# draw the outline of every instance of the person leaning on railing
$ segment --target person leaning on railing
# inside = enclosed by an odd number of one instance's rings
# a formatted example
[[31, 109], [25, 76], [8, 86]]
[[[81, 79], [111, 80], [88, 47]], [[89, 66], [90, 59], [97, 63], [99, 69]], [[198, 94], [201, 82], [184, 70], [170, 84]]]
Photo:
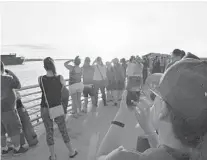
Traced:
[[62, 75], [58, 75], [56, 72], [55, 64], [53, 59], [49, 57], [48, 57], [44, 59], [44, 67], [46, 71], [46, 74], [38, 78], [39, 85], [42, 91], [41, 106], [40, 113], [41, 111], [41, 117], [43, 121], [45, 127], [46, 133], [46, 140], [49, 148], [50, 154], [49, 160], [55, 160], [57, 159], [54, 148], [54, 137], [53, 121], [55, 121], [62, 135], [65, 144], [68, 149], [69, 153], [69, 157], [72, 158], [74, 157], [79, 153], [73, 149], [72, 144], [69, 137], [66, 126], [65, 117], [64, 112], [63, 114], [52, 119], [50, 109], [55, 108], [53, 107], [60, 106], [61, 108], [62, 100], [61, 96], [62, 94], [62, 90], [63, 88], [66, 84], [64, 79]]
[[[117, 149], [118, 141], [119, 137], [114, 135], [113, 138], [109, 139], [102, 139], [104, 144], [111, 143], [111, 139], [113, 139], [114, 145], [110, 148], [111, 151], [104, 149], [98, 155], [98, 160], [152, 160], [203, 160], [207, 160], [207, 152], [206, 154], [207, 146], [207, 94], [207, 62], [196, 59], [187, 58], [176, 63], [169, 68], [161, 78], [159, 86], [154, 90], [152, 90], [156, 96], [154, 105], [157, 115], [159, 115], [156, 119], [156, 129], [152, 124], [149, 118], [149, 109], [145, 109], [146, 102], [142, 100], [139, 104], [135, 103], [137, 107], [134, 111], [136, 117], [140, 125], [145, 132], [149, 140], [153, 139], [158, 142], [158, 145], [156, 144], [149, 149], [142, 153], [131, 152], [121, 147]], [[112, 124], [112, 126], [116, 127], [116, 134], [121, 133], [124, 128], [123, 119], [117, 119], [118, 122]]]
[[[6, 155], [8, 153], [13, 150], [14, 155], [19, 155], [17, 154], [25, 153], [28, 149], [21, 146], [20, 145], [20, 134], [22, 131], [22, 126], [18, 115], [16, 109], [16, 95], [14, 89], [20, 89], [21, 85], [19, 80], [14, 73], [9, 70], [4, 69], [4, 65], [2, 61], [1, 63], [1, 141], [2, 155]], [[7, 146], [6, 139], [6, 132], [8, 135], [8, 137], [11, 137], [12, 145], [13, 143], [13, 148]]]

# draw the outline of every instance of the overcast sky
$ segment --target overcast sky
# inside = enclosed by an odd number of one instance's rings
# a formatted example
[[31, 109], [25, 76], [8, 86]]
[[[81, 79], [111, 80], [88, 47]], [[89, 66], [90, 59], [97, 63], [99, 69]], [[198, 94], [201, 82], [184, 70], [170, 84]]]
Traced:
[[175, 48], [180, 48], [186, 51], [189, 51], [198, 55], [207, 57], [207, 2], [142, 2], [138, 1], [130, 2], [120, 2], [116, 1], [112, 2], [73, 2], [70, 1], [66, 2], [0, 2], [0, 10], [2, 22], [2, 38], [3, 52], [15, 52], [27, 57], [40, 57], [51, 56], [57, 58], [72, 58], [77, 54], [83, 57], [87, 56], [94, 57], [99, 55], [106, 59], [110, 59], [116, 57], [128, 57], [133, 54], [138, 54], [142, 55], [150, 52], [169, 53]]

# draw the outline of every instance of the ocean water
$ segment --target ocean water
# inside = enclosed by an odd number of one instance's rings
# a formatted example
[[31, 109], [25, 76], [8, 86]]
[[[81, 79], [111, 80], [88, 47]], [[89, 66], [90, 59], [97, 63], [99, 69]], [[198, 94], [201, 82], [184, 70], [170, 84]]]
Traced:
[[[15, 73], [20, 80], [22, 86], [27, 86], [31, 85], [38, 84], [38, 77], [44, 74], [45, 74], [45, 70], [43, 66], [43, 62], [41, 61], [38, 61], [34, 62], [25, 62], [24, 64], [20, 65], [6, 66], [5, 68], [10, 70]], [[55, 62], [57, 73], [63, 75], [67, 80], [69, 77], [69, 72], [64, 66], [64, 62], [66, 61], [57, 61]]]
[[[46, 73], [44, 68], [43, 66], [43, 62], [41, 61], [38, 61], [34, 62], [25, 62], [24, 64], [20, 65], [9, 66], [5, 66], [5, 68], [11, 70], [20, 80], [22, 87], [39, 84], [38, 83], [38, 77], [45, 74]], [[40, 113], [38, 113], [32, 114], [32, 113], [37, 111], [41, 108], [38, 104], [40, 104], [40, 100], [36, 100], [31, 102], [26, 102], [33, 99], [41, 97], [41, 94], [34, 94], [24, 97], [22, 97], [22, 101], [25, 107], [27, 108], [32, 106], [37, 105], [36, 107], [28, 109], [27, 110], [31, 115], [30, 116], [31, 120], [32, 119], [40, 115]], [[63, 75], [64, 78], [67, 79], [69, 78], [69, 72], [64, 66], [64, 62], [66, 61], [57, 61], [55, 62], [57, 73]], [[20, 92], [21, 96], [22, 95], [29, 93], [32, 93], [40, 90], [39, 86], [38, 88], [30, 89], [25, 90]], [[37, 121], [33, 122], [36, 123]]]

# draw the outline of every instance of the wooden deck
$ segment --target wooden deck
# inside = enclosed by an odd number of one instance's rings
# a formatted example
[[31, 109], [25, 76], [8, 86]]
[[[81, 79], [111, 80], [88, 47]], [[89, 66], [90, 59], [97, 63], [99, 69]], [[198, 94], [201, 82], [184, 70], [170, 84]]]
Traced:
[[[118, 107], [116, 107], [111, 104], [105, 107], [100, 102], [97, 111], [97, 115], [86, 114], [76, 119], [69, 117], [67, 123], [67, 127], [73, 146], [78, 150], [79, 154], [73, 159], [78, 160], [87, 160], [90, 141], [91, 135], [97, 132], [101, 133], [100, 134], [100, 142], [106, 133], [110, 125], [111, 120], [112, 121], [118, 110]], [[39, 143], [36, 147], [32, 148], [26, 153], [19, 156], [12, 157], [12, 154], [2, 158], [2, 160], [8, 159], [13, 160], [48, 160], [49, 154], [48, 146], [47, 146], [44, 126], [42, 124], [38, 127]], [[135, 118], [131, 112], [131, 115], [125, 115], [129, 117], [125, 128], [124, 133], [126, 137], [123, 141], [123, 146], [129, 149], [135, 149], [137, 137], [142, 132], [140, 128], [135, 128], [136, 124]], [[57, 160], [68, 160], [69, 158], [67, 149], [57, 128], [55, 127], [54, 133], [55, 145], [55, 149], [57, 156]]]

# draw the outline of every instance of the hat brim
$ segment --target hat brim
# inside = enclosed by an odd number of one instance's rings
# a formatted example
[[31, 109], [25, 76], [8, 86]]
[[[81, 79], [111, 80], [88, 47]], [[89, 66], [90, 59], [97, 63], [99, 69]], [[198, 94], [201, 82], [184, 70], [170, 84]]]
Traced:
[[160, 98], [162, 98], [162, 97], [159, 91], [159, 87], [158, 87], [154, 89], [150, 89], [150, 91]]

